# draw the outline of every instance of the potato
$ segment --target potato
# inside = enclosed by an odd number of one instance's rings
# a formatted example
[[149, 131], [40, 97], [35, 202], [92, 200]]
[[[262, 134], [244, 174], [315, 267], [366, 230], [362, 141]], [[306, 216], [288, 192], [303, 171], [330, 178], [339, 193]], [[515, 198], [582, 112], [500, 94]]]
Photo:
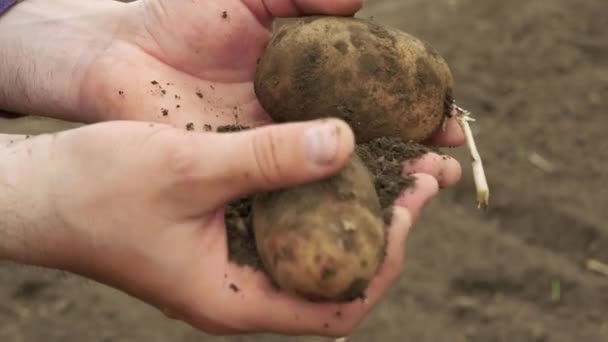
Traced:
[[374, 276], [383, 259], [386, 244], [385, 229], [382, 212], [371, 174], [358, 156], [354, 154], [349, 164], [340, 172], [332, 177], [292, 188], [256, 195], [252, 206], [253, 230], [259, 255], [266, 270], [278, 287], [287, 292], [314, 301], [349, 301], [363, 296], [369, 282]]
[[328, 117], [337, 117], [346, 120], [354, 130], [357, 142], [366, 142], [377, 137], [398, 137], [405, 141], [422, 141], [430, 137], [441, 126], [452, 102], [452, 75], [444, 59], [428, 44], [404, 32], [361, 19], [350, 17], [312, 16], [287, 22], [279, 28], [259, 61], [254, 83], [257, 96], [262, 106], [276, 122], [298, 121]]

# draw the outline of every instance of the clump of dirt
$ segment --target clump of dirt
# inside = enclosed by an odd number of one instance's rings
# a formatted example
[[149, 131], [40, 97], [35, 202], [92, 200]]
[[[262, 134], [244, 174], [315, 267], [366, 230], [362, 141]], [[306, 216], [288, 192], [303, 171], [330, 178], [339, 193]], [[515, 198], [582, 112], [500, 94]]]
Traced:
[[228, 249], [229, 259], [236, 264], [243, 266], [249, 266], [256, 270], [264, 270], [262, 262], [258, 254], [254, 238], [251, 213], [252, 201], [252, 197], [247, 197], [233, 202], [226, 208], [225, 215], [225, 221], [227, 232]]
[[[390, 212], [392, 204], [402, 191], [415, 186], [415, 179], [410, 176], [404, 176], [402, 171], [404, 162], [414, 160], [433, 150], [426, 146], [414, 143], [405, 143], [397, 138], [389, 138], [383, 137], [356, 146], [355, 152], [359, 155], [372, 174], [382, 209], [386, 212]], [[229, 259], [238, 265], [251, 267], [255, 270], [265, 271], [256, 249], [251, 213], [252, 197], [235, 200], [227, 206], [225, 213], [225, 221], [227, 232]], [[217, 131], [226, 132], [247, 129], [237, 125], [220, 126]], [[384, 218], [387, 223], [391, 220]]]
[[231, 125], [226, 125], [218, 126], [216, 130], [216, 131], [220, 133], [235, 132], [248, 129], [250, 127], [237, 124], [229, 124]]
[[415, 186], [415, 181], [413, 177], [402, 175], [403, 163], [414, 160], [429, 152], [439, 152], [427, 146], [415, 143], [406, 143], [397, 138], [391, 137], [381, 137], [364, 144], [357, 144], [356, 151], [370, 170], [374, 177], [376, 190], [378, 194], [382, 208], [386, 209], [390, 208], [393, 202], [403, 190]]

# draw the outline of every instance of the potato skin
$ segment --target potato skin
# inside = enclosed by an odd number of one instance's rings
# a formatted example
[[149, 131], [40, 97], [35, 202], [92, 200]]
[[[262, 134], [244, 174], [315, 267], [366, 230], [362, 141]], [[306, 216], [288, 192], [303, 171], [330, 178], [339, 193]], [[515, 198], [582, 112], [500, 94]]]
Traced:
[[311, 301], [330, 301], [334, 302], [349, 301], [361, 297], [383, 260], [386, 245], [385, 226], [379, 201], [371, 174], [356, 153], [348, 165], [339, 173], [324, 180], [301, 185], [293, 188], [258, 195], [253, 202], [253, 228], [258, 252], [267, 271], [277, 286], [288, 293], [300, 296]]
[[298, 121], [330, 117], [337, 117], [346, 120], [354, 130], [357, 142], [366, 142], [374, 138], [396, 136], [403, 140], [420, 142], [430, 137], [441, 125], [448, 111], [448, 106], [452, 101], [453, 77], [446, 62], [434, 49], [424, 42], [402, 31], [383, 27], [370, 21], [351, 17], [313, 16], [289, 21], [277, 30], [258, 64], [254, 85], [257, 96], [262, 106], [276, 122]]

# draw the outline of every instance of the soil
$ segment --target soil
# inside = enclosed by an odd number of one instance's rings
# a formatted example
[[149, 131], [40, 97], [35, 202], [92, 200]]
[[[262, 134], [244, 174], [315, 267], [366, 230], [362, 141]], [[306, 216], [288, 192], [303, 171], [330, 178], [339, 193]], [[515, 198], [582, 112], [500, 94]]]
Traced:
[[[455, 188], [445, 189], [428, 205], [410, 235], [403, 274], [386, 298], [362, 324], [349, 341], [544, 341], [559, 342], [582, 341], [608, 341], [608, 277], [587, 266], [608, 261], [608, 230], [606, 208], [608, 197], [603, 189], [608, 181], [608, 122], [605, 100], [608, 89], [608, 5], [603, 0], [504, 1], [442, 0], [381, 0], [369, 1], [360, 15], [404, 30], [426, 40], [447, 60], [455, 76], [454, 99], [477, 117], [474, 127], [492, 191], [488, 211], [477, 210], [468, 155], [465, 148], [443, 150], [463, 162], [463, 179]], [[178, 322], [169, 320], [156, 310], [110, 288], [68, 274], [2, 262], [0, 266], [0, 341], [243, 341], [326, 341], [320, 338], [295, 337], [291, 338], [269, 335], [211, 338]], [[36, 118], [0, 120], [0, 131], [36, 133], [66, 127], [66, 123]]]

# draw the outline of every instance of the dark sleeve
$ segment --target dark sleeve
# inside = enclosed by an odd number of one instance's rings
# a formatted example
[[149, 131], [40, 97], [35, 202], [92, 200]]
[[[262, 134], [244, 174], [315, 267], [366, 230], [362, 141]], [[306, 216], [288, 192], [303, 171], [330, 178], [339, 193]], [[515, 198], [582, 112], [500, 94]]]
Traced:
[[9, 8], [21, 0], [0, 0], [0, 15], [1, 15], [6, 12]]

